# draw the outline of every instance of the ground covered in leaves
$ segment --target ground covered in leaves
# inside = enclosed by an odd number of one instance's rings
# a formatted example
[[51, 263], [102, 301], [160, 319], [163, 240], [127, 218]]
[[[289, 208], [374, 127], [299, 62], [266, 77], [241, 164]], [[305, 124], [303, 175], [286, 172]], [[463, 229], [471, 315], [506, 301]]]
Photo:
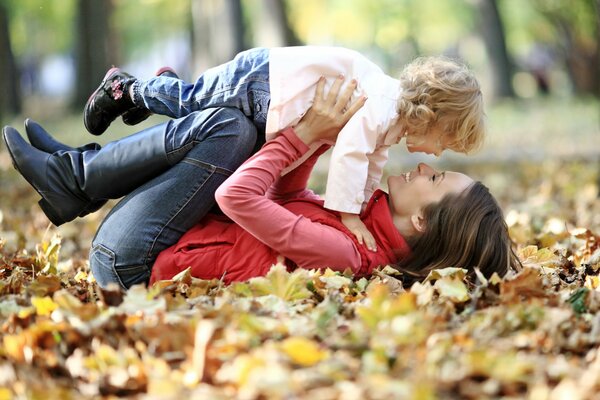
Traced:
[[383, 268], [367, 280], [328, 271], [288, 271], [276, 265], [266, 277], [227, 286], [218, 281], [200, 281], [186, 273], [148, 288], [138, 286], [124, 293], [115, 288], [101, 291], [90, 274], [85, 256], [90, 237], [101, 216], [93, 216], [58, 229], [50, 228], [34, 204], [35, 196], [29, 188], [12, 184], [11, 177], [1, 179], [2, 191], [0, 222], [0, 339], [0, 399], [96, 398], [114, 396], [130, 396], [139, 398], [346, 399], [522, 398], [535, 399], [600, 399], [600, 202], [598, 198], [597, 165], [572, 163], [549, 166], [490, 171], [486, 178], [501, 200], [524, 268], [505, 277], [466, 282], [464, 270], [449, 268], [435, 271], [425, 282], [403, 287], [393, 269]]

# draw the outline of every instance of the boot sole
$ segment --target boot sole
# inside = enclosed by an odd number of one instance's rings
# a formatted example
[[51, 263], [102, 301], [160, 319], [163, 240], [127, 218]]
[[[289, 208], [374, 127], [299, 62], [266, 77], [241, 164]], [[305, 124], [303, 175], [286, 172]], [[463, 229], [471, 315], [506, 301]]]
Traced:
[[116, 67], [112, 67], [112, 68], [108, 70], [100, 84], [96, 90], [91, 94], [86, 103], [84, 110], [84, 123], [86, 130], [92, 134], [98, 136], [104, 133], [106, 129], [105, 129], [100, 132], [94, 132], [88, 127], [87, 120], [85, 117], [87, 114], [89, 109], [92, 105], [93, 98], [102, 90], [109, 76], [114, 72], [120, 69]]

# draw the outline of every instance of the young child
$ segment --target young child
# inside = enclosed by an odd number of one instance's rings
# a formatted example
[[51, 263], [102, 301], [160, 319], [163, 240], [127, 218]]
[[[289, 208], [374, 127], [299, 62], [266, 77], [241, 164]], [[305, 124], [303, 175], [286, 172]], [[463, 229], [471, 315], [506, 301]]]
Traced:
[[[84, 122], [89, 133], [101, 135], [115, 119], [125, 114], [125, 123], [138, 123], [141, 119], [130, 115], [145, 117], [151, 112], [178, 118], [195, 111], [213, 107], [236, 107], [253, 121], [262, 140], [272, 139], [282, 129], [295, 125], [309, 108], [319, 79], [326, 78], [326, 88], [342, 84], [344, 78], [352, 79], [358, 86], [353, 97], [362, 96], [366, 99], [364, 106], [353, 116], [339, 134], [331, 158], [325, 196], [325, 207], [339, 212], [345, 226], [372, 251], [376, 250], [376, 242], [359, 217], [361, 210], [379, 184], [389, 147], [404, 139], [409, 151], [439, 155], [446, 149], [468, 154], [482, 143], [484, 128], [484, 115], [482, 97], [478, 81], [464, 65], [441, 57], [420, 58], [406, 66], [397, 80], [388, 76], [376, 65], [356, 51], [337, 47], [300, 46], [268, 49], [256, 48], [238, 54], [232, 61], [205, 71], [192, 85], [166, 73], [143, 82], [116, 68], [110, 69], [85, 106]], [[291, 166], [285, 173], [299, 165], [321, 145], [316, 144], [310, 152]]]

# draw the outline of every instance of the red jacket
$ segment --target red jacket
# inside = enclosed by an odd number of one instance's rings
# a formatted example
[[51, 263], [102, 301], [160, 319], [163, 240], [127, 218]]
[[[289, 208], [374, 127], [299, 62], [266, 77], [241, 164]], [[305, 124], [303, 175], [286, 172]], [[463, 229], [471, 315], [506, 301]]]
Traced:
[[[292, 162], [302, 156], [308, 149], [291, 129], [285, 131], [276, 139], [267, 143], [261, 150], [234, 173], [220, 188], [216, 196], [220, 206], [231, 219], [223, 216], [209, 215], [189, 231], [174, 245], [160, 253], [154, 265], [150, 282], [171, 278], [189, 266], [193, 276], [204, 279], [221, 278], [227, 283], [246, 280], [253, 277], [265, 275], [273, 264], [280, 260], [290, 268], [320, 268], [329, 267], [335, 270], [352, 269], [356, 276], [368, 275], [377, 266], [394, 263], [411, 251], [394, 225], [387, 201], [387, 194], [379, 189], [371, 198], [361, 218], [376, 240], [378, 249], [376, 253], [359, 244], [353, 234], [342, 224], [338, 213], [323, 208], [323, 202], [306, 189], [306, 182], [316, 160], [323, 151], [318, 152], [301, 166], [283, 177], [279, 178], [281, 171]], [[267, 216], [275, 216], [270, 221]]]

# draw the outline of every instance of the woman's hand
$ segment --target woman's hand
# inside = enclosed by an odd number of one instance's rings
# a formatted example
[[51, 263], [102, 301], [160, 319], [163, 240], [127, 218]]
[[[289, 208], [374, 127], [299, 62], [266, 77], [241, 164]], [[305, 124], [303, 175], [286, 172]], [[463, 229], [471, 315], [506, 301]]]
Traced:
[[335, 141], [339, 132], [349, 120], [364, 104], [366, 100], [364, 96], [349, 104], [353, 93], [358, 83], [353, 79], [346, 87], [342, 94], [338, 96], [344, 80], [344, 77], [340, 75], [333, 84], [328, 94], [324, 96], [325, 77], [321, 77], [317, 85], [315, 97], [311, 107], [296, 126], [294, 129], [297, 135], [305, 144], [309, 145], [313, 142], [321, 140]]

